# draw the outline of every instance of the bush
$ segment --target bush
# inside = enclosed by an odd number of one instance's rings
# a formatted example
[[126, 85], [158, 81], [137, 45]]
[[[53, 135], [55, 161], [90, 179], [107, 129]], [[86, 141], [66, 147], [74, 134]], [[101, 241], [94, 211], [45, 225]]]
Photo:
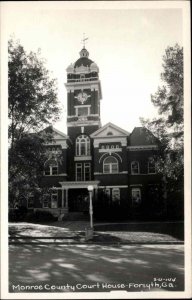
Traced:
[[8, 218], [9, 222], [17, 222], [24, 221], [25, 217], [27, 213], [27, 208], [22, 206], [16, 209], [10, 209], [9, 211]]
[[93, 212], [94, 212], [94, 216], [95, 220], [100, 221], [107, 221], [112, 222], [125, 221], [128, 217], [128, 215], [127, 210], [122, 207], [117, 206], [119, 205], [110, 206], [106, 206], [102, 205], [104, 206], [95, 206]]
[[26, 214], [25, 221], [30, 222], [42, 222], [40, 221], [46, 222], [53, 221], [51, 222], [56, 221], [57, 221], [58, 217], [53, 216], [50, 212], [46, 211], [42, 211], [38, 210], [34, 212], [29, 212]]

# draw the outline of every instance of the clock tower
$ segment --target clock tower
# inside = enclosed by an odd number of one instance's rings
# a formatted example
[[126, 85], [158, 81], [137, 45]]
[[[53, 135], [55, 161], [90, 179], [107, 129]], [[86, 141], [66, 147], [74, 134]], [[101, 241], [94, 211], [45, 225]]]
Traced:
[[93, 147], [90, 135], [101, 127], [100, 116], [101, 87], [99, 77], [99, 68], [89, 57], [89, 53], [84, 46], [80, 52], [80, 58], [74, 63], [67, 68], [67, 83], [65, 84], [67, 91], [67, 131], [70, 142], [70, 148], [68, 152], [68, 157], [67, 161], [68, 167], [68, 180], [75, 181], [87, 181], [92, 180], [93, 176], [92, 162], [93, 156]]
[[74, 63], [70, 65], [67, 69], [67, 83], [65, 84], [67, 91], [67, 120], [68, 136], [73, 140], [76, 135], [82, 133], [89, 135], [100, 128], [100, 109], [101, 91], [101, 87], [99, 79], [99, 69], [97, 65], [89, 57], [89, 53], [84, 46], [80, 53], [80, 58]]

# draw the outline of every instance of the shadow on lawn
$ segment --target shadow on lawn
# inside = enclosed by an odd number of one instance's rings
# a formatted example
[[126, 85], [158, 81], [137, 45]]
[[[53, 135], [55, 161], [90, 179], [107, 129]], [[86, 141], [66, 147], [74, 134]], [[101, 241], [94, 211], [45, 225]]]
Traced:
[[95, 224], [94, 226], [94, 230], [97, 231], [115, 231], [142, 232], [149, 232], [154, 233], [167, 234], [172, 236], [178, 239], [183, 241], [184, 239], [184, 223], [182, 222], [165, 222], [159, 223], [161, 222], [155, 223], [156, 222], [150, 223], [141, 223], [137, 222], [139, 223], [115, 224]]
[[[101, 288], [102, 283], [114, 283], [129, 284], [130, 282], [141, 283], [149, 283], [153, 281], [154, 277], [159, 278], [177, 278], [173, 288], [164, 288], [160, 290], [182, 291], [184, 288], [184, 274], [183, 270], [184, 264], [183, 248], [171, 246], [125, 246], [121, 247], [98, 245], [65, 246], [59, 245], [35, 245], [11, 245], [9, 252], [9, 276], [10, 292], [18, 292], [18, 290], [13, 290], [13, 285], [42, 285], [44, 288], [45, 284], [58, 286], [75, 285], [79, 283], [84, 284], [92, 284], [99, 283]], [[85, 292], [89, 291], [105, 292], [110, 290], [95, 287], [89, 290], [81, 289], [79, 290], [75, 289], [75, 292]], [[74, 290], [64, 288], [61, 290], [38, 290], [35, 292], [74, 292]], [[136, 290], [133, 288], [128, 291], [135, 291], [146, 290], [142, 288]]]

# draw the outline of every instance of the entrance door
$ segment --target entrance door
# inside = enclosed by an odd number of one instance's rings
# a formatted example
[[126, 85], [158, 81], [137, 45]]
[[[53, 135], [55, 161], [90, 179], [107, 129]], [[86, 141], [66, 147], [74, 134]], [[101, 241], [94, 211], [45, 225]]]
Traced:
[[89, 198], [88, 191], [85, 189], [75, 189], [73, 190], [69, 190], [69, 211], [74, 212], [88, 212], [89, 210]]
[[83, 212], [88, 211], [88, 195], [86, 195], [82, 194], [78, 196], [77, 199], [76, 205], [77, 211]]

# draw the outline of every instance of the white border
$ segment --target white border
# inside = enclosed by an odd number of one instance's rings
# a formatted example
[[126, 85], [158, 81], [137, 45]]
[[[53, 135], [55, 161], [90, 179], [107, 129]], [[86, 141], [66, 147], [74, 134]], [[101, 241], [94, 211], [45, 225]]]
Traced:
[[[1, 54], [3, 58], [1, 61], [1, 130], [1, 180], [1, 210], [2, 214], [1, 219], [1, 236], [3, 240], [1, 244], [2, 262], [1, 274], [2, 284], [1, 298], [6, 299], [56, 299], [88, 299], [92, 298], [97, 299], [109, 299], [113, 298], [126, 299], [130, 298], [134, 299], [153, 298], [191, 298], [191, 200], [191, 137], [191, 108], [190, 101], [191, 97], [190, 82], [190, 63], [191, 59], [190, 54], [190, 1], [100, 1], [86, 1], [74, 2], [76, 1], [60, 2], [56, 1], [52, 2], [25, 2], [1, 2]], [[7, 138], [7, 130], [8, 124], [6, 99], [8, 98], [7, 87], [7, 79], [5, 75], [7, 72], [7, 35], [5, 23], [6, 23], [6, 15], [10, 9], [14, 11], [14, 7], [21, 8], [26, 5], [28, 6], [32, 5], [35, 10], [40, 10], [43, 4], [48, 9], [59, 9], [62, 4], [63, 8], [70, 10], [77, 9], [82, 9], [86, 10], [91, 9], [149, 9], [153, 8], [157, 9], [180, 8], [183, 10], [183, 26], [184, 48], [184, 76], [185, 80], [184, 84], [185, 104], [184, 112], [185, 122], [184, 121], [185, 130], [185, 217], [185, 292], [160, 292], [127, 293], [123, 292], [99, 293], [29, 293], [9, 293], [7, 285], [8, 279], [8, 246], [7, 223], [8, 207], [6, 199], [8, 199], [7, 187], [8, 177], [7, 169], [8, 163], [8, 158], [7, 151], [8, 147]]]

